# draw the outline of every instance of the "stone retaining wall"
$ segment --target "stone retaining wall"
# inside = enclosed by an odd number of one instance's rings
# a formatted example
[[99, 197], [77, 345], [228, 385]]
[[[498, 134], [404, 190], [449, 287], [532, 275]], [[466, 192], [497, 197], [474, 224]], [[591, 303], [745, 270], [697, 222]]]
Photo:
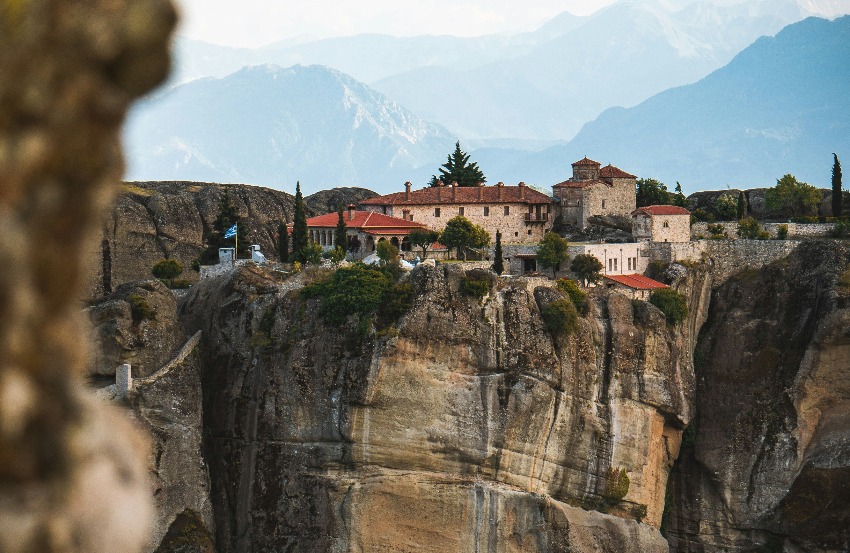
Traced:
[[[776, 238], [778, 229], [782, 225], [788, 225], [788, 238], [807, 237], [824, 237], [829, 236], [836, 223], [760, 223], [762, 229], [768, 231], [772, 237]], [[710, 235], [708, 228], [709, 223], [701, 222], [697, 222], [691, 228], [691, 238], [694, 239], [701, 235], [708, 239]], [[715, 224], [721, 224], [730, 239], [739, 239], [736, 233], [737, 229], [737, 222], [723, 222]]]

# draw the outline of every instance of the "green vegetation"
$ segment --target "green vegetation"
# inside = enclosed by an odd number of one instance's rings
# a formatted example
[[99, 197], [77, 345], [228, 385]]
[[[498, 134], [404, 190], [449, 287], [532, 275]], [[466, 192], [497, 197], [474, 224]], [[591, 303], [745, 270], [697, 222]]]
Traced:
[[536, 259], [539, 266], [543, 268], [553, 268], [553, 275], [560, 270], [560, 265], [568, 260], [569, 256], [567, 252], [569, 244], [567, 240], [555, 233], [550, 231], [545, 233], [544, 237], [538, 245], [536, 252]]
[[450, 250], [456, 247], [458, 259], [463, 252], [463, 260], [466, 261], [466, 248], [484, 248], [489, 246], [490, 240], [489, 234], [484, 228], [479, 225], [475, 225], [470, 221], [461, 215], [457, 215], [449, 221], [439, 237], [439, 242], [446, 246]]
[[777, 239], [780, 240], [786, 240], [787, 238], [789, 229], [787, 224], [783, 224], [778, 227], [777, 228]]
[[[761, 229], [758, 221], [751, 217], [746, 217], [738, 222], [736, 234], [742, 238], [747, 239], [754, 239], [765, 240], [770, 238], [769, 232]], [[787, 225], [786, 227], [786, 233], [787, 231]]]
[[570, 299], [565, 298], [556, 300], [544, 307], [541, 314], [547, 329], [551, 332], [569, 335], [579, 330], [578, 315], [575, 307]]
[[408, 238], [411, 244], [411, 245], [421, 247], [423, 251], [422, 257], [423, 261], [427, 256], [427, 249], [440, 240], [440, 233], [436, 231], [424, 229], [414, 229], [408, 234]]
[[707, 225], [707, 229], [710, 235], [710, 238], [715, 240], [722, 239], [727, 239], [728, 236], [723, 225], [718, 223], [719, 224], [711, 224]]
[[619, 468], [609, 467], [606, 477], [606, 489], [603, 495], [606, 499], [617, 501], [621, 500], [627, 495], [630, 485], [630, 479], [625, 468]]
[[647, 516], [648, 510], [647, 505], [643, 504], [633, 505], [632, 511], [632, 515], [635, 519], [639, 523], [643, 521], [643, 519]]
[[137, 324], [144, 320], [149, 320], [153, 321], [156, 320], [156, 310], [150, 307], [150, 306], [142, 296], [135, 294], [130, 294], [129, 297], [132, 318], [135, 324]]
[[324, 251], [321, 255], [322, 258], [330, 260], [335, 267], [339, 265], [345, 258], [347, 254], [346, 250], [339, 246], [332, 249]]
[[285, 263], [289, 261], [289, 235], [286, 220], [281, 220], [278, 225], [276, 239], [277, 237], [279, 257], [280, 261]]
[[557, 279], [556, 283], [559, 289], [567, 294], [574, 305], [579, 310], [582, 306], [586, 297], [586, 293], [581, 290], [575, 281], [565, 278]]
[[380, 260], [382, 265], [397, 265], [399, 261], [399, 253], [398, 248], [393, 245], [387, 240], [383, 240], [377, 243], [376, 251], [377, 255]]
[[844, 221], [838, 221], [833, 228], [830, 233], [833, 238], [837, 238], [841, 239], [846, 238], [850, 235], [850, 221], [842, 220]]
[[348, 249], [348, 242], [347, 225], [346, 225], [343, 213], [343, 206], [340, 202], [338, 209], [338, 220], [334, 235], [334, 244], [337, 248], [341, 248], [343, 251], [343, 259]]
[[714, 205], [714, 209], [721, 218], [721, 220], [731, 220], [735, 219], [738, 209], [738, 203], [732, 195], [728, 194], [723, 194], [717, 198]]
[[293, 228], [291, 239], [292, 244], [293, 260], [303, 263], [308, 262], [309, 235], [306, 220], [306, 212], [302, 194], [300, 188], [300, 181], [298, 181], [296, 187]]
[[155, 278], [162, 280], [169, 280], [169, 287], [174, 289], [174, 278], [183, 273], [183, 268], [181, 264], [175, 260], [171, 259], [163, 259], [155, 264], [152, 268], [151, 272]]
[[601, 272], [604, 268], [601, 262], [594, 256], [590, 254], [579, 254], [573, 260], [570, 266], [571, 271], [573, 272], [581, 279], [585, 286], [591, 283], [595, 284], [601, 282], [602, 278]]
[[843, 215], [843, 208], [842, 177], [841, 166], [836, 154], [834, 152], [834, 163], [832, 171], [832, 216], [837, 217]]
[[480, 278], [464, 276], [461, 281], [460, 288], [461, 293], [468, 296], [479, 298], [479, 299], [488, 294], [490, 290], [490, 282], [485, 278]]
[[200, 265], [213, 265], [219, 263], [219, 248], [236, 247], [236, 237], [224, 238], [224, 234], [235, 224], [237, 225], [237, 236], [243, 238], [237, 253], [237, 259], [240, 252], [247, 254], [250, 246], [246, 229], [229, 194], [229, 188], [225, 187], [223, 195], [218, 204], [219, 213], [212, 225], [212, 231], [206, 235], [207, 248], [192, 262], [192, 269], [199, 270]]
[[787, 174], [778, 180], [776, 186], [768, 190], [766, 194], [766, 207], [771, 210], [790, 210], [793, 216], [799, 216], [816, 209], [822, 198], [821, 192], [815, 187], [799, 181], [792, 175]]
[[837, 281], [838, 292], [844, 295], [850, 294], [850, 269], [843, 272], [839, 277]]
[[683, 448], [690, 448], [695, 446], [696, 440], [696, 427], [692, 421], [685, 429], [682, 435], [681, 446]]
[[691, 216], [692, 222], [691, 224], [696, 221], [703, 222], [707, 220], [707, 214], [703, 209], [699, 208], [693, 211]]
[[318, 244], [310, 242], [307, 247], [302, 249], [300, 252], [301, 259], [306, 263], [314, 265], [318, 265], [321, 261], [324, 251], [322, 247]]
[[673, 490], [673, 480], [672, 475], [668, 479], [665, 494], [665, 499], [659, 531], [664, 538], [667, 538], [667, 531], [672, 515], [673, 509], [675, 506], [675, 496]]
[[653, 205], [666, 205], [670, 204], [670, 196], [666, 186], [661, 182], [651, 178], [641, 179], [636, 180], [636, 203], [637, 207], [643, 207]]
[[680, 183], [677, 181], [675, 192], [672, 199], [672, 204], [679, 207], [687, 208], [689, 207], [687, 199], [684, 194], [681, 187]]
[[743, 219], [746, 215], [746, 203], [743, 191], [740, 190], [737, 203], [737, 219], [739, 220]]
[[684, 296], [672, 288], [665, 288], [653, 292], [650, 298], [650, 303], [659, 308], [664, 314], [667, 320], [667, 324], [673, 326], [685, 320], [688, 314], [687, 302]]
[[470, 155], [461, 150], [459, 142], [457, 141], [455, 151], [448, 155], [447, 163], [444, 163], [439, 170], [440, 176], [434, 175], [429, 183], [432, 187], [439, 186], [440, 181], [449, 187], [453, 182], [457, 182], [458, 186], [465, 187], [478, 186], [478, 184], [486, 182], [486, 178], [476, 163], [468, 163]]
[[504, 271], [504, 261], [502, 248], [501, 241], [501, 232], [497, 230], [496, 235], [496, 241], [494, 251], [494, 259], [493, 270], [497, 275], [501, 275]]

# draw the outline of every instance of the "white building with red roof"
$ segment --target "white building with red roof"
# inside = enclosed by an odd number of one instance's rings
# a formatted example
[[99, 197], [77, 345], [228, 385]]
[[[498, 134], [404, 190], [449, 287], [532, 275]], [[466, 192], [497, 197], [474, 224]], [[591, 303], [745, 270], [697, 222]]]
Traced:
[[361, 209], [370, 210], [409, 221], [422, 223], [431, 229], [442, 230], [450, 219], [460, 214], [475, 224], [480, 225], [490, 233], [492, 243], [497, 230], [501, 231], [504, 242], [521, 243], [538, 243], [552, 226], [552, 198], [521, 183], [516, 186], [507, 186], [502, 183], [492, 186], [459, 187], [454, 183], [450, 186], [427, 187], [419, 190], [411, 190], [412, 184], [407, 182], [404, 191], [373, 198], [360, 202]]
[[586, 157], [572, 164], [573, 176], [569, 179], [553, 186], [553, 194], [558, 205], [557, 214], [561, 216], [565, 223], [582, 227], [587, 226], [589, 217], [610, 215], [626, 217], [636, 208], [636, 195], [635, 191], [636, 177], [612, 165], [601, 167], [600, 163]]
[[[348, 242], [344, 247], [355, 257], [361, 259], [375, 251], [377, 243], [383, 240], [388, 240], [401, 251], [413, 251], [407, 236], [413, 229], [423, 229], [427, 226], [421, 222], [401, 219], [373, 211], [357, 211], [352, 203], [343, 214], [347, 229]], [[328, 249], [336, 247], [335, 238], [335, 232], [338, 222], [338, 213], [335, 212], [307, 219], [308, 234], [311, 241]], [[291, 232], [294, 223], [289, 223], [288, 227]]]
[[653, 205], [639, 208], [631, 212], [632, 220], [632, 234], [635, 241], [642, 242], [662, 242], [673, 243], [690, 241], [690, 212], [682, 207], [667, 205]]

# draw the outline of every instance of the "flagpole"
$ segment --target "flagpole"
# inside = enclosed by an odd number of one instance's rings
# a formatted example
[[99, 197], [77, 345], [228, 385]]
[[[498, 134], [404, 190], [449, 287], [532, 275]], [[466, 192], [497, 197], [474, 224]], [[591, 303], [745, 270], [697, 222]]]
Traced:
[[238, 260], [238, 222], [237, 225], [235, 236], [235, 254], [234, 256], [235, 260]]

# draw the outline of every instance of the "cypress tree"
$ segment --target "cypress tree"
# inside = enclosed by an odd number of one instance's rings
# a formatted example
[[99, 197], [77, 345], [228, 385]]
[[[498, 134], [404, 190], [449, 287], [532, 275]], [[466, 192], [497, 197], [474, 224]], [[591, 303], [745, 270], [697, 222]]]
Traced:
[[278, 242], [279, 258], [281, 262], [288, 262], [289, 258], [289, 237], [286, 220], [280, 221], [277, 230], [278, 236]]
[[746, 214], [746, 206], [744, 194], [740, 190], [739, 195], [737, 202], [737, 218], [739, 221], [745, 218]]
[[340, 202], [338, 210], [338, 222], [336, 227], [334, 239], [335, 247], [341, 247], [346, 253], [348, 250], [348, 246], [347, 225], [346, 225], [343, 213], [343, 204]]
[[293, 229], [291, 240], [294, 259], [301, 262], [305, 262], [306, 251], [309, 245], [308, 229], [307, 228], [305, 208], [299, 180], [296, 190]]
[[501, 233], [497, 229], [496, 235], [496, 239], [494, 251], [494, 261], [493, 270], [497, 273], [495, 274], [501, 275], [504, 271], [504, 263], [501, 242]]
[[834, 163], [832, 171], [832, 214], [836, 217], [841, 216], [843, 213], [842, 196], [842, 176], [840, 163], [837, 156], [834, 152]]

